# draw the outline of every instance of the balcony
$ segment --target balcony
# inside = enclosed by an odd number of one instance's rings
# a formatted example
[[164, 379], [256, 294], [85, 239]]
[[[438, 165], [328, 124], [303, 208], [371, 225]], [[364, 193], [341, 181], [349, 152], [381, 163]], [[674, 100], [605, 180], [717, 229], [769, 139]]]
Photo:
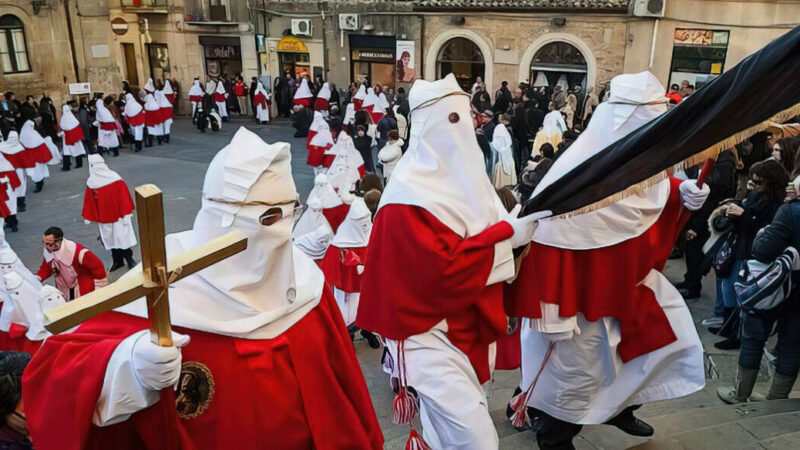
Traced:
[[[220, 0], [185, 0], [184, 9], [184, 22], [189, 25], [210, 26], [236, 26], [240, 21], [238, 11], [230, 8], [234, 8], [234, 6]], [[246, 22], [246, 12], [244, 15]]]
[[127, 12], [133, 12], [141, 14], [168, 14], [168, 0], [121, 0], [122, 9]]

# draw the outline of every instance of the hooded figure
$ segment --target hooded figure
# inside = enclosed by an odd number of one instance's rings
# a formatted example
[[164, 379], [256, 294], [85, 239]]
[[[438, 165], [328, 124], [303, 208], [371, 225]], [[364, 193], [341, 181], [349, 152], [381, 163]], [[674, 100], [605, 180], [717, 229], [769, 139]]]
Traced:
[[169, 79], [165, 79], [164, 84], [162, 91], [166, 98], [172, 106], [173, 104], [174, 106], [175, 98], [175, 93], [172, 87]]
[[165, 143], [169, 143], [171, 126], [174, 114], [172, 105], [167, 98], [165, 93], [162, 91], [156, 91], [155, 95], [155, 99], [158, 105], [164, 133], [162, 139]]
[[325, 174], [320, 173], [315, 176], [314, 182], [314, 186], [309, 194], [308, 203], [312, 203], [312, 199], [319, 201], [322, 212], [334, 233], [337, 231], [339, 226], [345, 218], [349, 209], [350, 205], [345, 203], [336, 191]]
[[329, 104], [331, 94], [331, 90], [329, 84], [325, 81], [317, 94], [317, 96], [314, 105], [314, 110], [322, 112], [323, 116], [327, 117], [330, 105]]
[[[192, 229], [166, 236], [166, 253], [170, 257], [187, 252], [234, 229], [248, 236], [247, 249], [173, 284], [169, 291], [171, 319], [176, 347], [158, 348], [150, 342], [145, 298], [84, 323], [66, 339], [53, 335], [26, 372], [32, 375], [24, 380], [25, 404], [36, 405], [26, 411], [32, 438], [43, 448], [62, 446], [84, 448], [88, 441], [105, 448], [135, 449], [148, 442], [164, 442], [163, 423], [165, 416], [175, 421], [179, 448], [223, 448], [233, 443], [241, 450], [263, 448], [265, 435], [288, 448], [381, 448], [384, 442], [358, 362], [333, 298], [316, 263], [293, 247], [291, 232], [297, 194], [292, 176], [289, 143], [267, 144], [250, 131], [240, 127], [229, 145], [218, 152], [208, 167], [203, 188], [203, 200]], [[96, 388], [74, 389], [52, 402], [42, 402], [64, 387], [82, 381]], [[176, 400], [159, 402], [161, 388], [180, 385]]]
[[228, 116], [226, 104], [226, 100], [229, 94], [226, 92], [224, 84], [222, 80], [218, 80], [214, 87], [213, 95], [215, 103], [216, 103], [218, 112], [221, 118], [227, 122]]
[[385, 115], [385, 111], [381, 106], [379, 97], [375, 93], [374, 88], [368, 88], [367, 91], [366, 96], [362, 104], [362, 108], [368, 111], [372, 119], [373, 124], [377, 124], [380, 119]]
[[293, 105], [300, 105], [306, 108], [310, 108], [312, 106], [311, 102], [313, 95], [309, 87], [308, 79], [304, 77], [301, 80], [300, 85], [297, 89], [293, 98]]
[[200, 80], [197, 78], [195, 78], [191, 87], [190, 87], [188, 95], [192, 106], [192, 117], [194, 117], [197, 107], [203, 100], [204, 92]]
[[25, 148], [25, 152], [29, 152], [35, 159], [35, 163], [33, 167], [29, 167], [25, 169], [26, 174], [36, 183], [34, 193], [41, 192], [45, 178], [49, 177], [49, 172], [47, 164], [52, 158], [52, 154], [43, 137], [36, 130], [33, 122], [29, 120], [24, 123], [20, 133], [19, 142]]
[[307, 139], [307, 149], [308, 151], [307, 164], [313, 167], [317, 167], [322, 165], [323, 157], [325, 150], [329, 148], [333, 143], [329, 125], [320, 111], [314, 111], [313, 116], [313, 120], [309, 128]]
[[[107, 150], [113, 150], [114, 156], [119, 156], [119, 142], [117, 134], [117, 124], [111, 112], [106, 107], [102, 99], [98, 99], [95, 103], [96, 109], [96, 119], [95, 124], [98, 128], [98, 146], [103, 147]], [[104, 153], [101, 149], [100, 154]]]
[[270, 95], [259, 80], [256, 84], [256, 91], [252, 101], [255, 106], [256, 112], [256, 120], [260, 123], [265, 123], [270, 121]]
[[[610, 424], [636, 436], [652, 436], [653, 428], [633, 417], [633, 410], [643, 403], [685, 396], [704, 388], [703, 350], [690, 313], [678, 292], [660, 272], [688, 215], [681, 215], [682, 204], [692, 211], [700, 208], [708, 194], [708, 187], [698, 188], [695, 180], [683, 181], [665, 176], [662, 181], [611, 205], [580, 215], [542, 220], [534, 235], [530, 253], [522, 262], [517, 279], [505, 297], [508, 315], [526, 318], [521, 325], [522, 357], [522, 391], [515, 404], [519, 419], [526, 403], [540, 412], [543, 425], [536, 437], [552, 446], [567, 446], [583, 424]], [[606, 147], [667, 111], [664, 88], [650, 72], [616, 76], [611, 83], [611, 100], [598, 106], [587, 129], [553, 164], [534, 191], [533, 196]]]
[[69, 170], [69, 157], [76, 157], [77, 167], [82, 167], [82, 158], [86, 153], [82, 142], [85, 137], [81, 126], [78, 120], [75, 116], [70, 106], [66, 104], [62, 106], [62, 115], [59, 121], [63, 143], [63, 153], [65, 164], [65, 168]]
[[566, 124], [561, 113], [557, 110], [554, 110], [545, 115], [542, 128], [536, 133], [532, 150], [532, 156], [539, 155], [541, 146], [545, 143], [549, 143], [553, 146], [554, 150], [562, 140], [563, 132], [567, 130]]
[[319, 265], [326, 252], [334, 233], [322, 212], [322, 201], [316, 197], [309, 196], [307, 203], [307, 207], [301, 216], [294, 228], [292, 233], [295, 246], [318, 263]]
[[501, 124], [495, 128], [491, 144], [495, 157], [495, 163], [492, 170], [492, 177], [493, 185], [498, 189], [507, 186], [517, 184], [516, 168], [513, 156], [513, 141], [509, 132], [505, 125]]
[[155, 86], [152, 78], [148, 78], [148, 79], [144, 87], [144, 91], [148, 94], [154, 94], [155, 92]]
[[47, 165], [56, 165], [61, 164], [62, 160], [60, 149], [58, 147], [50, 136], [46, 136], [44, 139], [49, 151], [51, 155], [51, 159], [48, 161]]
[[85, 221], [98, 223], [101, 241], [106, 249], [111, 251], [113, 260], [112, 264], [108, 270], [111, 272], [123, 267], [126, 261], [130, 269], [135, 266], [132, 248], [137, 243], [136, 234], [132, 224], [132, 215], [135, 208], [127, 185], [117, 173], [109, 168], [100, 154], [89, 155], [89, 173], [82, 214]]
[[148, 94], [144, 105], [145, 117], [145, 124], [147, 128], [147, 141], [146, 146], [149, 147], [153, 145], [153, 136], [156, 136], [158, 144], [161, 145], [163, 134], [164, 136], [163, 118], [160, 111], [160, 107], [154, 95]]
[[[17, 299], [25, 298], [24, 309], [15, 305], [18, 301], [12, 301], [7, 297], [11, 294], [6, 290], [5, 275], [12, 275], [17, 278], [21, 278], [21, 282], [15, 282], [11, 285], [22, 287], [30, 295], [30, 290], [35, 290], [36, 286], [42, 287], [40, 282], [25, 266], [19, 259], [17, 255], [3, 239], [0, 248], [0, 302], [2, 302], [2, 311], [0, 311], [0, 349], [14, 351], [22, 351], [34, 354], [40, 347], [41, 339], [32, 340], [25, 335], [31, 330], [31, 337], [38, 334], [37, 326], [28, 327], [28, 322], [24, 320], [23, 312], [29, 311], [30, 297], [24, 297], [16, 296]], [[37, 321], [41, 325], [41, 317]], [[36, 314], [30, 314], [34, 319]]]
[[[41, 341], [52, 335], [43, 327], [43, 313], [41, 308], [40, 297], [42, 287], [41, 283], [24, 278], [13, 270], [3, 275], [5, 293], [3, 306], [0, 312], [0, 332], [8, 333], [10, 338], [18, 338], [23, 335], [28, 341], [32, 341], [29, 345], [35, 348], [39, 346], [32, 342]], [[5, 346], [3, 350], [11, 350]], [[8, 339], [3, 336], [0, 340]]]
[[[20, 212], [25, 211], [26, 173], [26, 169], [30, 167], [34, 167], [38, 151], [28, 151], [21, 145], [17, 131], [10, 131], [6, 140], [0, 142], [0, 152], [4, 157], [14, 168], [17, 175], [18, 185], [14, 190], [14, 195], [17, 200], [17, 208]], [[9, 180], [13, 182], [10, 176]]]
[[327, 171], [328, 179], [333, 187], [339, 189], [351, 190], [360, 179], [364, 177], [365, 173], [365, 164], [360, 152], [356, 149], [352, 138], [343, 131], [341, 131], [336, 145], [327, 152], [326, 157], [333, 156], [332, 160]]
[[126, 104], [123, 112], [126, 120], [130, 128], [131, 135], [133, 136], [135, 144], [135, 151], [141, 151], [144, 134], [145, 120], [145, 114], [143, 106], [138, 103], [131, 93], [126, 93]]
[[327, 282], [333, 286], [333, 291], [346, 325], [350, 326], [355, 322], [360, 293], [361, 279], [366, 261], [367, 247], [372, 226], [371, 213], [364, 202], [363, 198], [357, 197], [353, 202], [345, 219], [339, 227], [321, 263], [321, 267]]
[[22, 183], [16, 169], [13, 166], [5, 157], [1, 152], [0, 155], [0, 214], [4, 219], [5, 223], [13, 233], [18, 231], [18, 221], [16, 215], [18, 208], [16, 190], [19, 189]]
[[366, 88], [365, 84], [361, 83], [352, 98], [352, 102], [354, 106], [355, 111], [361, 110], [363, 107], [363, 102], [366, 97]]
[[[454, 448], [497, 449], [498, 440], [481, 385], [490, 379], [493, 341], [506, 334], [507, 322], [503, 304], [503, 282], [515, 276], [512, 247], [526, 244], [533, 232], [537, 215], [517, 218], [518, 208], [508, 214], [486, 174], [484, 161], [472, 125], [469, 95], [462, 91], [454, 75], [435, 81], [416, 80], [410, 91], [411, 133], [408, 149], [392, 172], [392, 180], [383, 192], [372, 230], [361, 287], [361, 295], [356, 326], [382, 335], [387, 341], [387, 365], [398, 382], [398, 395], [394, 404], [399, 407], [414, 401], [412, 391], [418, 394], [424, 439], [431, 448]], [[395, 419], [401, 423], [412, 423], [414, 413], [395, 408]], [[409, 445], [421, 446], [419, 434], [412, 430]]]

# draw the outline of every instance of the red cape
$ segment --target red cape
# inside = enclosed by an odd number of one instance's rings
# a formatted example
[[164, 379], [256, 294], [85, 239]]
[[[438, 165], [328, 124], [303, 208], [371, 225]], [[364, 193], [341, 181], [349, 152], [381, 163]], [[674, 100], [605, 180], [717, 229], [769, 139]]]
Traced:
[[[45, 143], [43, 143], [37, 147], [31, 148], [26, 148], [22, 153], [30, 153], [31, 157], [35, 163], [40, 163], [45, 164], [52, 159], [52, 155], [49, 149]], [[7, 159], [11, 155], [6, 155]]]
[[100, 129], [107, 131], [113, 131], [117, 130], [117, 127], [115, 122], [100, 122]]
[[21, 181], [16, 171], [8, 171], [4, 172], [0, 172], [0, 178], [7, 177], [11, 185], [12, 189], [16, 189], [21, 186]]
[[[32, 341], [26, 338], [25, 333], [28, 329], [12, 323], [9, 331], [7, 332], [0, 331], [0, 351], [11, 351], [24, 352], [33, 355], [38, 351], [44, 341]], [[0, 303], [0, 312], [2, 309], [4, 303]]]
[[139, 126], [145, 124], [145, 116], [144, 109], [143, 109], [139, 113], [134, 116], [130, 117], [126, 117], [127, 122], [129, 126]]
[[328, 283], [347, 293], [356, 293], [360, 292], [361, 286], [361, 276], [357, 271], [357, 265], [365, 265], [366, 259], [367, 247], [353, 248], [342, 249], [334, 245], [330, 245], [321, 261], [320, 265]]
[[590, 322], [606, 317], [615, 317], [620, 324], [621, 340], [618, 350], [623, 362], [665, 346], [677, 339], [664, 312], [650, 289], [639, 284], [652, 269], [662, 270], [680, 231], [689, 215], [684, 215], [683, 220], [678, 220], [682, 209], [678, 186], [682, 180], [672, 178], [669, 199], [658, 220], [642, 235], [609, 247], [587, 250], [569, 250], [533, 243], [529, 254], [523, 261], [517, 279], [507, 292], [505, 304], [509, 316], [541, 318], [540, 302], [560, 304], [559, 314], [563, 317], [573, 317], [580, 311]]
[[151, 127], [155, 127], [163, 122], [162, 115], [160, 109], [152, 111], [146, 110], [144, 112], [145, 122], [146, 126]]
[[311, 97], [308, 97], [304, 98], [296, 98], [293, 100], [293, 104], [296, 105], [301, 105], [305, 107], [310, 107], [311, 105]]
[[224, 94], [219, 93], [215, 92], [213, 95], [214, 97], [214, 101], [217, 102], [225, 102], [226, 98], [226, 95]]
[[84, 134], [81, 126], [79, 125], [69, 130], [64, 130], [64, 143], [67, 145], [73, 145], [80, 141], [84, 139]]
[[97, 189], [87, 188], [85, 193], [83, 209], [83, 218], [88, 221], [100, 223], [113, 223], [126, 216], [132, 213], [134, 209], [134, 205], [127, 186], [123, 180], [118, 180], [110, 184]]
[[[100, 393], [107, 364], [116, 346], [126, 337], [148, 327], [148, 320], [113, 312], [104, 314], [86, 322], [74, 333], [49, 338], [27, 368], [23, 378], [23, 398], [28, 426], [37, 450], [117, 449], [122, 450], [166, 448], [164, 430], [165, 416], [178, 428], [180, 449], [342, 449], [346, 448], [381, 449], [383, 439], [363, 377], [345, 326], [331, 293], [326, 289], [318, 306], [285, 332], [269, 340], [245, 340], [176, 327], [174, 331], [190, 335], [192, 340], [182, 351], [184, 367], [202, 364], [209, 372], [195, 372], [213, 380], [215, 391], [205, 411], [193, 418], [177, 419], [175, 401], [161, 402], [134, 414], [126, 421], [105, 428], [92, 425], [92, 416]], [[202, 405], [203, 401], [189, 402], [182, 396], [181, 406]]]
[[481, 384], [489, 379], [488, 346], [506, 333], [507, 321], [503, 306], [503, 287], [501, 282], [485, 286], [493, 265], [495, 244], [512, 236], [513, 230], [507, 222], [501, 222], [470, 238], [463, 239], [422, 207], [391, 204], [381, 208], [377, 213], [367, 251], [367, 264], [362, 278], [360, 302], [356, 322], [358, 327], [375, 332], [389, 339], [400, 340], [427, 331], [444, 319], [448, 320], [448, 340], [468, 356]]
[[346, 216], [349, 211], [350, 205], [344, 203], [336, 207], [323, 209], [322, 212], [331, 227], [335, 234], [339, 227], [346, 217]]
[[327, 111], [329, 108], [329, 100], [327, 99], [317, 97], [315, 101], [314, 106], [314, 110], [319, 111]]
[[325, 157], [324, 153], [326, 149], [330, 148], [330, 145], [325, 147], [321, 147], [310, 145], [309, 144], [308, 149], [307, 165], [314, 167], [323, 165], [323, 162]]
[[260, 91], [254, 96], [253, 101], [254, 106], [256, 106], [260, 105], [262, 108], [267, 109], [267, 101], [266, 96]]

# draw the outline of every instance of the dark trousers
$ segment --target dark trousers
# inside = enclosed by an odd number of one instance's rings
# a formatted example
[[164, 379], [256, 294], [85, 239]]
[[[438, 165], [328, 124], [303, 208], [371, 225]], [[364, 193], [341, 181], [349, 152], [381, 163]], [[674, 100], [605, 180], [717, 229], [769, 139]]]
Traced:
[[748, 369], [759, 369], [764, 347], [777, 321], [777, 354], [776, 373], [791, 377], [796, 377], [800, 368], [800, 307], [795, 303], [799, 300], [795, 297], [786, 300], [778, 311], [756, 315], [752, 314], [742, 314], [742, 324], [741, 347], [739, 358], [739, 366]]
[[358, 149], [364, 161], [365, 167], [365, 171], [375, 173], [374, 163], [371, 146], [369, 149]]
[[704, 259], [703, 246], [710, 234], [706, 228], [702, 230], [694, 230], [698, 234], [694, 239], [686, 241], [685, 251], [686, 271], [684, 276], [685, 286], [689, 291], [700, 291], [702, 286], [702, 279], [705, 274], [702, 267]]
[[574, 450], [573, 438], [579, 434], [582, 428], [582, 425], [570, 423], [556, 418], [542, 411], [533, 409], [534, 421], [534, 428], [536, 432], [537, 443], [540, 450]]

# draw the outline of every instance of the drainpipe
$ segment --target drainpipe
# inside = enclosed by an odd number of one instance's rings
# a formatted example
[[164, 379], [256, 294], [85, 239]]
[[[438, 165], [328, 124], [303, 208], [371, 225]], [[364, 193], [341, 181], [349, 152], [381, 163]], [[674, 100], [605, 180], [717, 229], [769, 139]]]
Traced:
[[64, 0], [65, 13], [70, 47], [72, 59], [73, 68], [75, 76], [76, 82], [81, 82], [79, 72], [74, 41], [74, 37], [70, 13], [69, 6], [69, 0]]

